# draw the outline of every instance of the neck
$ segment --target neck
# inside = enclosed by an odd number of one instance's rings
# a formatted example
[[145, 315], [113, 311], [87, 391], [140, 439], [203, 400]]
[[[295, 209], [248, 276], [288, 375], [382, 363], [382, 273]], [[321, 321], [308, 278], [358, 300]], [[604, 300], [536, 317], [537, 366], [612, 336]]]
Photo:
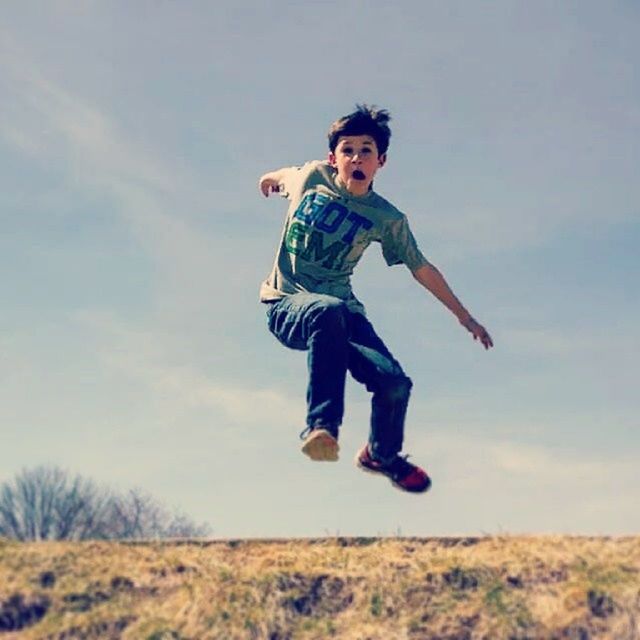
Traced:
[[372, 182], [367, 184], [360, 181], [352, 180], [346, 182], [339, 177], [338, 175], [337, 179], [340, 185], [344, 188], [351, 194], [355, 196], [363, 196], [368, 194], [372, 189]]

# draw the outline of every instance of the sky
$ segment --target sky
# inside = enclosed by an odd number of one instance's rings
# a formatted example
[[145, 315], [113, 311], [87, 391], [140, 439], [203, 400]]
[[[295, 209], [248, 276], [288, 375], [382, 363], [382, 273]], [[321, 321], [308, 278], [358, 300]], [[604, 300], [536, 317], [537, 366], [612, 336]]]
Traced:
[[[640, 75], [640, 5], [631, 1], [518, 1], [318, 0], [259, 2], [24, 0], [0, 8], [0, 482], [36, 464], [53, 464], [121, 490], [139, 487], [199, 522], [210, 522], [213, 537], [290, 537], [348, 535], [638, 534], [640, 527], [640, 401], [636, 387], [640, 374]], [[414, 382], [403, 449], [434, 478], [428, 495], [408, 495], [353, 466], [353, 455], [367, 439], [370, 397], [364, 388], [349, 379], [339, 463], [312, 463], [301, 453], [298, 435], [305, 425], [306, 355], [285, 349], [269, 334], [257, 290], [273, 263], [287, 202], [258, 194], [257, 179], [267, 171], [325, 157], [328, 125], [363, 102], [390, 109], [393, 134], [387, 163], [376, 177], [376, 190], [406, 213], [419, 246], [495, 342], [487, 353], [440, 303], [417, 284], [404, 266], [386, 267], [378, 246], [369, 247], [353, 278], [354, 289], [378, 332]]]

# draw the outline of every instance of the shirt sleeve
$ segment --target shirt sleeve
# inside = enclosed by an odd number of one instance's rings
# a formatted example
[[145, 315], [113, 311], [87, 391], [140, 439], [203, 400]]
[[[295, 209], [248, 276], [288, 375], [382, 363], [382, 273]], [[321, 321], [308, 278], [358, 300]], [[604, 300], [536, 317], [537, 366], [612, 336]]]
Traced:
[[429, 263], [418, 247], [417, 243], [409, 226], [406, 216], [403, 213], [400, 218], [394, 220], [388, 225], [382, 238], [382, 251], [384, 259], [389, 266], [400, 264], [405, 264], [412, 272], [421, 267]]
[[282, 177], [279, 186], [279, 193], [283, 198], [291, 199], [292, 195], [300, 190], [302, 184], [319, 163], [316, 161], [310, 161], [301, 166], [294, 166], [280, 169]]

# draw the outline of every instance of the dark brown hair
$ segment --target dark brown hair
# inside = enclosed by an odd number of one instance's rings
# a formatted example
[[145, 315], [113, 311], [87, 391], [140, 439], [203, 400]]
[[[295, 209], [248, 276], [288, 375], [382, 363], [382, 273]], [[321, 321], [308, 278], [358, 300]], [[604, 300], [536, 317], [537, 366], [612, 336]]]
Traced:
[[355, 111], [335, 121], [331, 126], [328, 133], [329, 149], [333, 154], [341, 136], [369, 135], [374, 138], [380, 155], [386, 153], [391, 135], [391, 131], [388, 124], [391, 118], [387, 110], [377, 108], [373, 105], [358, 104]]

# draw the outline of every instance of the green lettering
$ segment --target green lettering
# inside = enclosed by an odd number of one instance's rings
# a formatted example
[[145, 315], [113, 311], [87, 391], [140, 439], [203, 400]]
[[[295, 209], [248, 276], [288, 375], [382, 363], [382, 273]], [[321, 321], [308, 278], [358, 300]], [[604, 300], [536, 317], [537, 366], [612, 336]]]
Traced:
[[299, 222], [293, 222], [288, 229], [285, 239], [285, 245], [288, 252], [298, 256], [304, 249], [304, 242], [306, 235], [306, 230], [305, 225]]

